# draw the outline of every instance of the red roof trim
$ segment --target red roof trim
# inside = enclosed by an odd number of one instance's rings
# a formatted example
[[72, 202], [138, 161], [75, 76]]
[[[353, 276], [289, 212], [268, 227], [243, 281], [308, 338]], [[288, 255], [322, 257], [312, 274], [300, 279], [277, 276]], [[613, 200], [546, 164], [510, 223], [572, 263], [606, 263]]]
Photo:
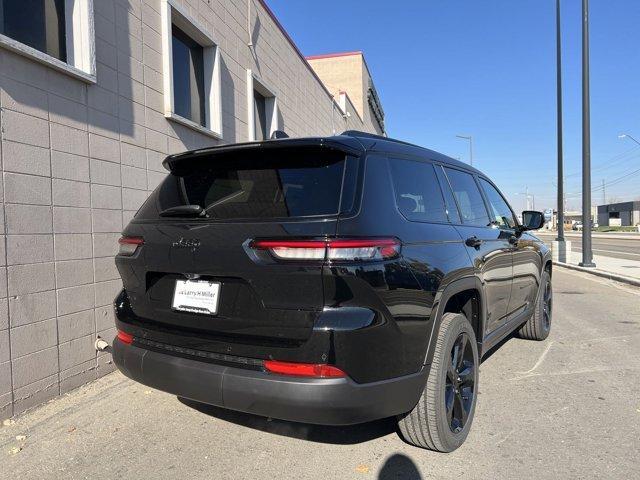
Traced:
[[331, 58], [347, 56], [359, 55], [363, 55], [363, 51], [350, 51], [348, 52], [341, 52], [335, 53], [323, 54], [308, 56], [307, 55], [306, 60], [313, 60]]

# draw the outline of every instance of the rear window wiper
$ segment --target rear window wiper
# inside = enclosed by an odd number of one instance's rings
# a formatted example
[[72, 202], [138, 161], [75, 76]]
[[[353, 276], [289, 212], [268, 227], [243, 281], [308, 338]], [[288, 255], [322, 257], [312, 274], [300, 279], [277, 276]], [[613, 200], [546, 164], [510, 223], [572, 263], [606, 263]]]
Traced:
[[199, 205], [180, 205], [174, 207], [168, 208], [160, 212], [160, 216], [165, 217], [206, 217], [208, 216], [204, 209]]

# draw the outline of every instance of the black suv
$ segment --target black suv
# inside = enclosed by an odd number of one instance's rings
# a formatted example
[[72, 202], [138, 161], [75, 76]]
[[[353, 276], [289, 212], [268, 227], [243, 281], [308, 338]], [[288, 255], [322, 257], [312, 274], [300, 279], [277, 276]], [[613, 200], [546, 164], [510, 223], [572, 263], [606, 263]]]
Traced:
[[481, 357], [515, 329], [521, 337], [542, 340], [549, 334], [551, 315], [551, 262], [549, 249], [527, 230], [540, 228], [544, 219], [539, 212], [525, 211], [522, 225], [496, 187], [483, 173], [436, 152], [384, 137], [351, 131], [332, 137], [275, 140], [202, 149], [168, 157], [163, 163], [170, 172], [124, 230], [116, 263], [125, 287], [115, 300], [117, 335], [113, 345], [113, 358], [120, 371], [136, 381], [195, 401], [268, 417], [315, 424], [346, 425], [397, 415], [401, 435], [411, 444], [439, 451], [452, 451], [463, 443], [472, 422], [478, 387], [478, 368]]

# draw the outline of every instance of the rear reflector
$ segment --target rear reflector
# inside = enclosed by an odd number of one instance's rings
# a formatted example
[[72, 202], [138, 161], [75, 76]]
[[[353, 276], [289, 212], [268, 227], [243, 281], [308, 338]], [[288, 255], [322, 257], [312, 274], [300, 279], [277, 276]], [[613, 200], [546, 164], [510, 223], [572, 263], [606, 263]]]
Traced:
[[119, 246], [119, 250], [118, 254], [125, 256], [132, 256], [141, 245], [144, 244], [144, 239], [141, 237], [131, 237], [123, 236], [118, 240]]
[[121, 331], [118, 330], [117, 334], [117, 338], [122, 342], [126, 344], [132, 344], [134, 336], [125, 332]]
[[278, 374], [303, 377], [318, 378], [339, 378], [346, 377], [346, 374], [341, 370], [335, 366], [324, 364], [312, 364], [285, 362], [270, 360], [264, 361], [264, 366], [267, 371]]
[[338, 239], [316, 240], [257, 240], [250, 243], [251, 248], [259, 250], [267, 250], [276, 258], [284, 260], [324, 260], [345, 261], [368, 260], [385, 260], [397, 257], [400, 251], [400, 241], [394, 238], [378, 238], [374, 239]]

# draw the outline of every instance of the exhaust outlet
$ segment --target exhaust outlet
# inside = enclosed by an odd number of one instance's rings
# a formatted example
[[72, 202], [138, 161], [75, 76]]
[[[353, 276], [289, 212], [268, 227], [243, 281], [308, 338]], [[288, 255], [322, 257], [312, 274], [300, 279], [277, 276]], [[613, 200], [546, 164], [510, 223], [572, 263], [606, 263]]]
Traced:
[[97, 351], [104, 352], [111, 352], [112, 347], [109, 343], [100, 337], [98, 336], [95, 341], [94, 346]]

